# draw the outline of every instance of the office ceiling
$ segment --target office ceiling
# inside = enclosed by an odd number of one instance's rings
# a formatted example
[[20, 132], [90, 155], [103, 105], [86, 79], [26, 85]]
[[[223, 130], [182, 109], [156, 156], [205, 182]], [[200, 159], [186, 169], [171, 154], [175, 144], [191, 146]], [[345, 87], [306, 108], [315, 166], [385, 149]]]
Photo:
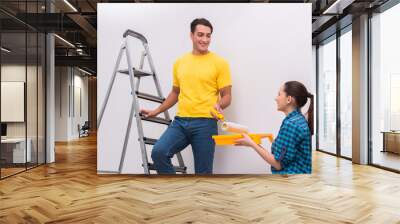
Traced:
[[[97, 3], [137, 3], [156, 2], [160, 3], [173, 2], [217, 2], [208, 0], [199, 1], [195, 0], [190, 1], [144, 0], [47, 0], [51, 4], [52, 10], [51, 14], [48, 6], [46, 10], [46, 0], [33, 1], [9, 0], [1, 0], [0, 5], [0, 26], [3, 33], [8, 33], [5, 38], [11, 38], [6, 42], [13, 41], [15, 46], [24, 43], [17, 43], [22, 39], [17, 37], [13, 38], [12, 36], [18, 36], [18, 32], [28, 29], [29, 31], [54, 32], [61, 38], [56, 38], [56, 64], [61, 65], [80, 66], [89, 68], [96, 72], [96, 50], [97, 8]], [[264, 3], [312, 3], [312, 8], [313, 12], [312, 21], [313, 43], [317, 43], [328, 36], [335, 32], [337, 21], [342, 20], [339, 26], [345, 26], [351, 23], [352, 16], [356, 16], [366, 10], [372, 9], [384, 3], [389, 0], [340, 0], [338, 5], [335, 0], [254, 0], [250, 1], [232, 0], [228, 1], [220, 0], [219, 2], [241, 2]], [[69, 44], [62, 40], [66, 40]]]

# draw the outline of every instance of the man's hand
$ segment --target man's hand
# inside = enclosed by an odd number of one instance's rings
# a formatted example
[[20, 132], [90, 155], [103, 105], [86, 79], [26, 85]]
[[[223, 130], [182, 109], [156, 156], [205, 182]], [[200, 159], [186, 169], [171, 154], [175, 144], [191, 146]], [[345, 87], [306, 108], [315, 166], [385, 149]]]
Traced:
[[156, 110], [151, 110], [141, 109], [140, 112], [143, 116], [147, 118], [155, 117], [160, 113]]
[[218, 103], [214, 105], [214, 109], [218, 110], [216, 111], [222, 114], [223, 112], [223, 111], [220, 105]]
[[[214, 105], [214, 107], [215, 111], [221, 114], [223, 118], [223, 111], [219, 104], [218, 103]], [[218, 120], [221, 120], [221, 116], [218, 116], [218, 114], [216, 114], [213, 110], [210, 112], [213, 117]]]
[[167, 110], [177, 103], [178, 102], [178, 98], [180, 91], [179, 87], [176, 87], [174, 85], [171, 91], [166, 99], [157, 109], [153, 110], [141, 109], [140, 112], [144, 117], [148, 118], [155, 117], [159, 114]]

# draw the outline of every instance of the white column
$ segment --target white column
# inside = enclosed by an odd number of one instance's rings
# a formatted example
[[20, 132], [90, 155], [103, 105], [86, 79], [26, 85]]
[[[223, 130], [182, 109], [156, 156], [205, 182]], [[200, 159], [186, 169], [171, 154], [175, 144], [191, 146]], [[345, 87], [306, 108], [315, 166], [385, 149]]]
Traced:
[[353, 20], [352, 29], [352, 49], [353, 53], [352, 58], [353, 68], [352, 87], [353, 100], [352, 103], [352, 159], [354, 163], [361, 164], [368, 164], [368, 15], [363, 15]]
[[[54, 34], [50, 33], [46, 35], [46, 63], [47, 61], [46, 68], [46, 163], [50, 163], [55, 162], [55, 146], [54, 142], [55, 130], [55, 47]], [[47, 12], [54, 12], [54, 7], [51, 1], [46, 1]]]
[[46, 114], [47, 115], [46, 120], [46, 163], [51, 163], [55, 161], [55, 148], [54, 144], [55, 126], [55, 70], [54, 72], [55, 64], [55, 57], [54, 50], [55, 46], [54, 41], [54, 34], [47, 34], [46, 39], [47, 50], [46, 54], [47, 66], [47, 72], [46, 81], [47, 87], [46, 98], [47, 96], [46, 103], [47, 103]]

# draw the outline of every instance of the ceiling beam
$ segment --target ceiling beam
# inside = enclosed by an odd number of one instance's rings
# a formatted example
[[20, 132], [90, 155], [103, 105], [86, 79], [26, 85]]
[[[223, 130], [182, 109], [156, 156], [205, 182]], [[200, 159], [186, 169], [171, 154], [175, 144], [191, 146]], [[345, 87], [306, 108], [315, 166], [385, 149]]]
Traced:
[[55, 65], [58, 66], [78, 66], [87, 67], [94, 71], [96, 71], [97, 63], [97, 61], [95, 57], [87, 56], [55, 56]]
[[83, 15], [72, 13], [74, 14], [67, 14], [67, 16], [83, 29], [83, 30], [90, 38], [91, 39], [96, 39], [97, 37], [97, 31], [87, 20], [87, 19], [82, 16]]
[[325, 9], [323, 10], [323, 14], [342, 14], [345, 8], [346, 8], [354, 2], [356, 1], [354, 0], [336, 0]]

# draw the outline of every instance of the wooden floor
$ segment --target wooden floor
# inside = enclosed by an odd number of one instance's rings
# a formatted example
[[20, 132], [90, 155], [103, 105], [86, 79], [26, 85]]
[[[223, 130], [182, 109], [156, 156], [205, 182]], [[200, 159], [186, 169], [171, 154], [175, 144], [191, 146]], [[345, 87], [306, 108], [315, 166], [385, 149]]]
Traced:
[[9, 176], [14, 175], [18, 173], [26, 171], [28, 169], [32, 169], [36, 167], [37, 166], [36, 162], [35, 164], [31, 163], [31, 164], [28, 163], [26, 168], [24, 164], [20, 165], [17, 166], [19, 167], [5, 167], [7, 168], [2, 167], [0, 171], [1, 173], [1, 178], [5, 178]]
[[96, 175], [96, 138], [90, 137], [82, 140], [65, 144], [56, 144], [56, 163], [39, 167], [0, 181], [0, 223], [180, 223], [374, 223], [400, 223], [400, 175], [368, 166], [351, 165], [351, 162], [318, 152], [313, 156], [313, 175], [282, 176], [278, 175], [247, 175], [204, 177], [160, 177]]
[[1, 176], [2, 178], [5, 177], [21, 172], [26, 170], [25, 166], [24, 168], [1, 168]]

